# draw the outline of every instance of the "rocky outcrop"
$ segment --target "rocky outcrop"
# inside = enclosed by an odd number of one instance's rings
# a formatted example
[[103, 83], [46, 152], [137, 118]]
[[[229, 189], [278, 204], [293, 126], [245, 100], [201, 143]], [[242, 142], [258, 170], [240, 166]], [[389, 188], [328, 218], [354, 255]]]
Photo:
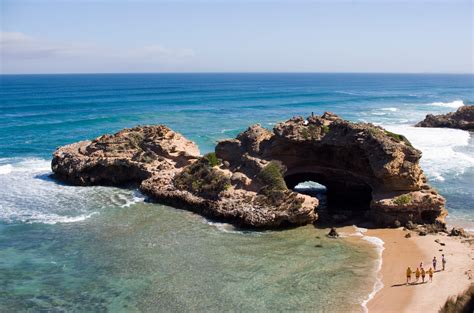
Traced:
[[447, 213], [444, 207], [445, 201], [435, 190], [430, 187], [418, 163], [422, 153], [413, 147], [405, 137], [387, 131], [380, 127], [364, 123], [353, 123], [346, 121], [331, 113], [326, 113], [321, 116], [312, 116], [306, 119], [298, 117], [276, 125], [272, 132], [257, 125], [252, 126], [234, 139], [221, 141], [216, 148], [216, 155], [229, 163], [231, 171], [238, 171], [250, 178], [254, 177], [271, 161], [278, 161], [286, 168], [283, 174], [287, 187], [292, 189], [299, 183], [306, 181], [314, 181], [327, 186], [328, 204], [341, 208], [355, 210], [366, 209], [369, 216], [379, 225], [394, 225], [396, 220], [402, 224], [412, 221], [416, 223], [437, 223], [444, 224], [444, 218]]
[[165, 126], [160, 125], [125, 129], [113, 135], [104, 135], [92, 141], [84, 141], [58, 148], [53, 154], [52, 169], [58, 179], [77, 185], [118, 185], [128, 183], [138, 183], [141, 190], [160, 202], [188, 209], [206, 216], [220, 218], [243, 225], [257, 227], [275, 227], [287, 225], [301, 225], [313, 222], [318, 218], [314, 208], [318, 205], [317, 199], [287, 190], [277, 191], [272, 197], [244, 188], [251, 180], [244, 175], [225, 170], [222, 165], [213, 164], [208, 157], [202, 157], [197, 146], [192, 142]]
[[163, 125], [125, 129], [113, 135], [104, 135], [92, 141], [85, 141], [62, 147], [55, 151], [52, 163], [53, 172], [60, 179], [76, 185], [116, 185], [132, 182], [138, 183], [141, 190], [159, 202], [192, 210], [206, 216], [220, 218], [242, 225], [257, 227], [274, 227], [290, 225], [302, 225], [314, 222], [317, 218], [318, 198], [292, 191], [298, 183], [310, 180], [326, 185], [329, 204], [347, 211], [360, 211], [380, 225], [392, 225], [396, 222], [404, 224], [411, 222], [444, 224], [444, 199], [428, 185], [418, 162], [422, 154], [403, 137], [370, 124], [348, 122], [331, 113], [326, 113], [321, 116], [297, 117], [276, 125], [272, 132], [256, 124], [232, 139], [221, 141], [216, 147], [216, 153], [202, 156], [194, 143]]
[[197, 145], [165, 126], [154, 126], [137, 127], [130, 129], [125, 129], [113, 135], [103, 135], [92, 141], [83, 141], [62, 147], [56, 150], [53, 155], [52, 170], [59, 179], [78, 185], [117, 185], [132, 182], [140, 182], [151, 177], [158, 172], [174, 170], [190, 164], [201, 156]]
[[433, 127], [454, 128], [471, 131], [474, 131], [474, 107], [472, 104], [467, 106], [462, 106], [455, 112], [448, 113], [443, 115], [438, 115], [428, 114], [423, 121], [420, 122], [415, 125], [417, 127]]

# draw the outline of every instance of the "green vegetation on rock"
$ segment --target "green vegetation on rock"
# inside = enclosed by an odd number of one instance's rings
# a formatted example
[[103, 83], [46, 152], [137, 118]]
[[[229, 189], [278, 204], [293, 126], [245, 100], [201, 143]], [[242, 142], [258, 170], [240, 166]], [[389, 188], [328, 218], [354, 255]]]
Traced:
[[301, 135], [302, 135], [304, 139], [309, 139], [310, 137], [310, 135], [307, 129], [305, 128], [304, 127], [301, 131]]
[[213, 153], [209, 153], [204, 156], [208, 161], [210, 166], [213, 167], [221, 164], [220, 160], [217, 157], [215, 152], [211, 152]]
[[319, 136], [329, 133], [330, 130], [328, 126], [326, 125], [319, 127], [313, 124], [311, 124], [301, 129], [300, 133], [304, 139], [317, 139], [321, 137]]
[[140, 147], [144, 140], [144, 134], [140, 132], [130, 132], [127, 137], [128, 139], [130, 148], [140, 148]]
[[402, 142], [408, 146], [413, 147], [409, 140], [404, 136], [400, 134], [394, 133], [387, 130], [382, 129], [375, 127], [371, 128], [368, 128], [368, 132], [373, 136], [376, 137], [380, 137], [384, 135], [385, 135], [393, 139], [398, 142]]
[[385, 130], [384, 129], [384, 133], [390, 137], [394, 139], [398, 142], [403, 142], [409, 146], [412, 147], [412, 146], [408, 139], [404, 136], [400, 134], [398, 134]]
[[285, 182], [283, 176], [285, 169], [280, 163], [275, 161], [272, 161], [266, 165], [260, 172], [257, 177], [263, 186], [261, 193], [266, 194], [270, 194], [276, 191], [284, 191], [288, 190]]
[[322, 132], [323, 134], [327, 134], [331, 131], [330, 130], [329, 126], [325, 125], [324, 125], [320, 128], [322, 128]]
[[405, 194], [398, 197], [394, 200], [394, 203], [398, 205], [403, 205], [407, 204], [411, 202], [412, 198], [410, 194]]
[[174, 185], [181, 190], [187, 190], [202, 197], [210, 199], [217, 199], [220, 192], [229, 188], [231, 180], [220, 171], [211, 167], [209, 160], [205, 156], [187, 167], [181, 172], [174, 177]]

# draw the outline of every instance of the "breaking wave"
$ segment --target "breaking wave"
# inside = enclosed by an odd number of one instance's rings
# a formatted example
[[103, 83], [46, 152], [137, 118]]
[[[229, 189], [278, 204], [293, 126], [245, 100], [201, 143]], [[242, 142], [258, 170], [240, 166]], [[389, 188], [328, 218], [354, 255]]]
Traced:
[[420, 162], [424, 171], [430, 179], [438, 181], [444, 181], [447, 174], [452, 175], [458, 175], [462, 174], [469, 168], [474, 166], [474, 157], [464, 152], [460, 148], [464, 147], [469, 145], [470, 136], [469, 132], [461, 130], [444, 128], [427, 128], [415, 127], [408, 125], [389, 125], [384, 127], [393, 132], [401, 134], [407, 137], [414, 147], [422, 151], [423, 154]]
[[448, 102], [434, 102], [429, 104], [429, 105], [434, 106], [452, 108], [458, 108], [465, 105], [463, 101], [461, 100], [454, 100], [456, 101]]
[[110, 187], [82, 187], [60, 184], [50, 177], [50, 161], [36, 158], [9, 158], [0, 160], [0, 200], [0, 220], [6, 222], [40, 223], [51, 224], [80, 222], [100, 213], [101, 210], [113, 207], [120, 207], [125, 208], [142, 201], [146, 198], [137, 191]]

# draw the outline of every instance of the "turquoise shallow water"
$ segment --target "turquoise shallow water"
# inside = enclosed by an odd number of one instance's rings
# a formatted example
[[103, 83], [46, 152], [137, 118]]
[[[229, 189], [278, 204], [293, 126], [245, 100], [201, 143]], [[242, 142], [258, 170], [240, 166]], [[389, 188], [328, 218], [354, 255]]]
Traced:
[[474, 228], [474, 140], [468, 132], [445, 129], [421, 129], [410, 127], [428, 113], [443, 113], [474, 102], [473, 75], [298, 74], [135, 74], [131, 75], [54, 75], [0, 76], [0, 311], [17, 311], [51, 309], [82, 311], [143, 311], [159, 309], [163, 311], [294, 311], [362, 311], [361, 303], [374, 288], [377, 252], [373, 244], [351, 237], [338, 241], [325, 240], [323, 231], [308, 227], [276, 232], [243, 232], [225, 224], [215, 224], [191, 213], [147, 202], [136, 190], [101, 187], [82, 188], [62, 185], [49, 178], [49, 160], [54, 147], [140, 124], [166, 124], [198, 143], [202, 152], [210, 152], [217, 140], [234, 136], [250, 124], [258, 122], [267, 127], [292, 116], [332, 111], [350, 120], [376, 123], [407, 136], [423, 153], [422, 165], [430, 181], [447, 199], [451, 223]]
[[[234, 311], [315, 311], [332, 308], [340, 310], [362, 311], [360, 304], [372, 288], [371, 279], [367, 280], [367, 272], [373, 269], [376, 254], [367, 243], [349, 244], [343, 241], [326, 239], [323, 231], [317, 231], [312, 226], [280, 232], [239, 232], [226, 225], [210, 225], [201, 217], [171, 208], [140, 204], [82, 222], [59, 225], [15, 225], [3, 230], [0, 238], [2, 287], [7, 294], [3, 294], [0, 308], [12, 310], [57, 308], [63, 310], [155, 311], [192, 311], [211, 312]], [[350, 290], [354, 286], [360, 286], [358, 290], [342, 293], [341, 290]]]

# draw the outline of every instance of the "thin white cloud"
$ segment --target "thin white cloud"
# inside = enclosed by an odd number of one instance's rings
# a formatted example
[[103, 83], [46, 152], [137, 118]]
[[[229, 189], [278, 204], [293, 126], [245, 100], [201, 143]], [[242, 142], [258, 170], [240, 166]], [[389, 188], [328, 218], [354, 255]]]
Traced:
[[164, 47], [160, 45], [150, 45], [132, 51], [132, 53], [138, 56], [154, 58], [159, 57], [177, 57], [181, 58], [188, 57], [192, 57], [195, 55], [193, 50], [189, 49], [171, 49]]
[[0, 54], [3, 67], [15, 67], [15, 64], [26, 60], [31, 61], [37, 60], [39, 62], [74, 59], [88, 60], [94, 63], [98, 63], [102, 60], [110, 64], [112, 62], [128, 62], [132, 64], [144, 64], [148, 63], [153, 64], [163, 64], [174, 63], [194, 57], [195, 55], [194, 51], [190, 49], [178, 48], [170, 48], [155, 44], [140, 47], [119, 49], [105, 46], [80, 42], [61, 42], [40, 38], [36, 38], [20, 32], [6, 32], [4, 31], [0, 33]]

